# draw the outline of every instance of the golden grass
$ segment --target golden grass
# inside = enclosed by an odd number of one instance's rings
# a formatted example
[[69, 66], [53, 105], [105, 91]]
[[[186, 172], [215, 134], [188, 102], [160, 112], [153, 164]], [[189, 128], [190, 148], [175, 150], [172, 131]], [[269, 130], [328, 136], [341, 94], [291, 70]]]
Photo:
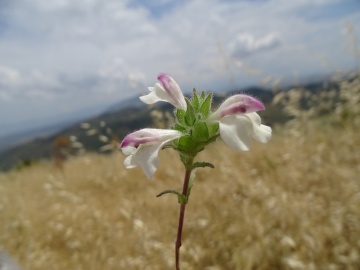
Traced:
[[[251, 152], [236, 153], [218, 141], [200, 154], [198, 160], [212, 162], [216, 169], [199, 169], [186, 212], [181, 255], [181, 269], [203, 269], [207, 270], [234, 269], [360, 269], [360, 141], [359, 130], [350, 125], [340, 128], [313, 124], [290, 135], [283, 129], [276, 130], [270, 143], [263, 145], [255, 143]], [[125, 170], [122, 164], [124, 158], [119, 152], [109, 156], [89, 154], [71, 159], [64, 164], [64, 173], [55, 169], [48, 163], [38, 164], [21, 171], [14, 171], [0, 175], [0, 243], [27, 270], [62, 269], [174, 269], [174, 245], [177, 227], [179, 205], [175, 196], [165, 195], [159, 198], [154, 196], [165, 189], [181, 190], [184, 171], [176, 153], [169, 148], [160, 153], [160, 167], [152, 181], [148, 181], [140, 169]]]

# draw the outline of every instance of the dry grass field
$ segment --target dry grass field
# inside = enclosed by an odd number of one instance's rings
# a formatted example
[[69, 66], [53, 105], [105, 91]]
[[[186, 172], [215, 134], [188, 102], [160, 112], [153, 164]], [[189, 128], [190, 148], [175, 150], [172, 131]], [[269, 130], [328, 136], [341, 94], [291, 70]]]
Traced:
[[[219, 270], [280, 269], [360, 269], [360, 151], [359, 96], [350, 95], [345, 107], [338, 105], [335, 111], [323, 121], [313, 120], [307, 115], [298, 114], [296, 119], [285, 126], [275, 127], [272, 140], [267, 144], [254, 143], [252, 151], [239, 153], [227, 148], [220, 140], [199, 155], [198, 160], [212, 162], [216, 169], [198, 169], [186, 214], [181, 252], [181, 269]], [[0, 175], [0, 244], [27, 270], [63, 269], [134, 269], [149, 270], [174, 269], [174, 244], [176, 235], [179, 204], [175, 196], [165, 195], [157, 199], [155, 195], [166, 189], [181, 190], [184, 171], [176, 153], [169, 148], [160, 153], [160, 166], [153, 180], [148, 181], [140, 169], [125, 170], [123, 166], [124, 156], [118, 152], [108, 156], [89, 154], [72, 158], [65, 163], [63, 171], [58, 170], [50, 163], [40, 163], [24, 169]], [[342, 95], [349, 94], [349, 87], [358, 89], [359, 79], [356, 84], [343, 83]]]

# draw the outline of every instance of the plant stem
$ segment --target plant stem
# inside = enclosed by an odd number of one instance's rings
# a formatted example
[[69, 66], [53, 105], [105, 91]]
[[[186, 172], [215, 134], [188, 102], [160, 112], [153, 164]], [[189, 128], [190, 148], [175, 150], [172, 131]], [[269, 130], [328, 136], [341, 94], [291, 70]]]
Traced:
[[[179, 252], [181, 245], [182, 236], [182, 232], [184, 220], [185, 211], [186, 203], [181, 203], [180, 206], [179, 220], [178, 227], [177, 237], [175, 245], [176, 268], [176, 270], [180, 270], [180, 265], [179, 267], [180, 261], [180, 256]], [[187, 196], [188, 187], [191, 173], [191, 169], [186, 169], [184, 181], [182, 195]]]

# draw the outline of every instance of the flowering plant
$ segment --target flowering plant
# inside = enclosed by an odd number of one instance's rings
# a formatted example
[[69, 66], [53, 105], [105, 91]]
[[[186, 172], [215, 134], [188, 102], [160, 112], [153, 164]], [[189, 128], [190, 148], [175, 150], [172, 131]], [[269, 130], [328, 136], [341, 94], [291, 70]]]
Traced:
[[153, 87], [148, 87], [150, 94], [139, 97], [144, 103], [152, 104], [158, 101], [165, 101], [175, 106], [175, 113], [176, 123], [169, 129], [156, 129], [146, 128], [127, 135], [120, 144], [120, 148], [127, 157], [124, 162], [126, 168], [141, 166], [148, 179], [152, 178], [158, 166], [158, 153], [160, 149], [171, 147], [178, 152], [181, 160], [185, 167], [185, 175], [182, 192], [171, 190], [166, 190], [157, 195], [158, 197], [164, 194], [171, 193], [177, 195], [180, 208], [178, 231], [175, 245], [176, 269], [179, 270], [179, 251], [181, 244], [185, 207], [188, 201], [194, 178], [192, 172], [195, 168], [202, 167], [214, 168], [213, 164], [206, 162], [194, 162], [195, 156], [209, 144], [216, 141], [219, 136], [227, 145], [236, 150], [249, 151], [252, 138], [264, 144], [270, 140], [272, 132], [271, 127], [261, 124], [260, 116], [256, 112], [265, 109], [264, 105], [256, 98], [243, 94], [234, 95], [225, 100], [215, 112], [211, 110], [212, 93], [206, 94], [202, 91], [200, 95], [194, 90], [191, 99], [185, 98], [179, 86], [173, 78], [162, 72], [158, 77], [159, 82]]

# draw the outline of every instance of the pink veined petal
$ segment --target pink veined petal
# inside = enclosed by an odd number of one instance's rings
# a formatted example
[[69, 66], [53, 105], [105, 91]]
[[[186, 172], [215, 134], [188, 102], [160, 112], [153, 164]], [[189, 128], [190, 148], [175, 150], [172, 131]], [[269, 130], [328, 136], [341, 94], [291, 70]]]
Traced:
[[185, 110], [187, 108], [185, 99], [183, 94], [179, 86], [173, 78], [165, 73], [160, 73], [157, 79], [161, 82], [155, 84], [154, 87], [149, 87], [150, 94], [142, 96], [141, 95], [140, 100], [147, 104], [153, 104], [159, 101], [167, 102], [173, 105], [178, 108]]
[[261, 101], [260, 101], [255, 98], [248, 95], [242, 94], [237, 94], [239, 95], [234, 95], [225, 100], [220, 106], [210, 117], [211, 120], [219, 120], [227, 116], [234, 115], [240, 115], [254, 112], [264, 110], [265, 108]]
[[157, 78], [161, 83], [165, 90], [169, 95], [172, 99], [174, 103], [172, 104], [176, 107], [181, 109], [186, 110], [187, 107], [186, 102], [180, 87], [177, 83], [172, 77], [165, 73], [160, 73]]
[[232, 115], [234, 116], [229, 116], [224, 118], [220, 120], [219, 126], [220, 130], [220, 135], [224, 142], [230, 147], [236, 150], [245, 151], [249, 151], [251, 144], [251, 135], [250, 135], [252, 127], [250, 121], [245, 117]]
[[147, 177], [149, 179], [152, 177], [156, 170], [158, 165], [158, 153], [162, 146], [175, 139], [181, 136], [183, 134], [180, 132], [175, 130], [171, 130], [153, 129], [148, 128], [137, 131], [130, 134], [125, 137], [120, 146], [124, 154], [129, 156], [124, 160], [124, 164], [126, 168], [133, 168], [139, 166], [141, 166]]
[[236, 103], [242, 103], [248, 105], [246, 106], [251, 106], [258, 111], [260, 110], [264, 110], [265, 108], [261, 101], [251, 96], [244, 94], [235, 94], [237, 95], [233, 95], [228, 98], [220, 105], [219, 109], [222, 109]]
[[181, 132], [175, 130], [163, 129], [158, 129], [146, 128], [134, 132], [127, 135], [123, 140], [120, 145], [122, 149], [129, 146], [136, 147], [139, 145], [144, 144], [153, 144], [157, 142], [166, 140], [172, 138], [176, 138], [181, 136]]

